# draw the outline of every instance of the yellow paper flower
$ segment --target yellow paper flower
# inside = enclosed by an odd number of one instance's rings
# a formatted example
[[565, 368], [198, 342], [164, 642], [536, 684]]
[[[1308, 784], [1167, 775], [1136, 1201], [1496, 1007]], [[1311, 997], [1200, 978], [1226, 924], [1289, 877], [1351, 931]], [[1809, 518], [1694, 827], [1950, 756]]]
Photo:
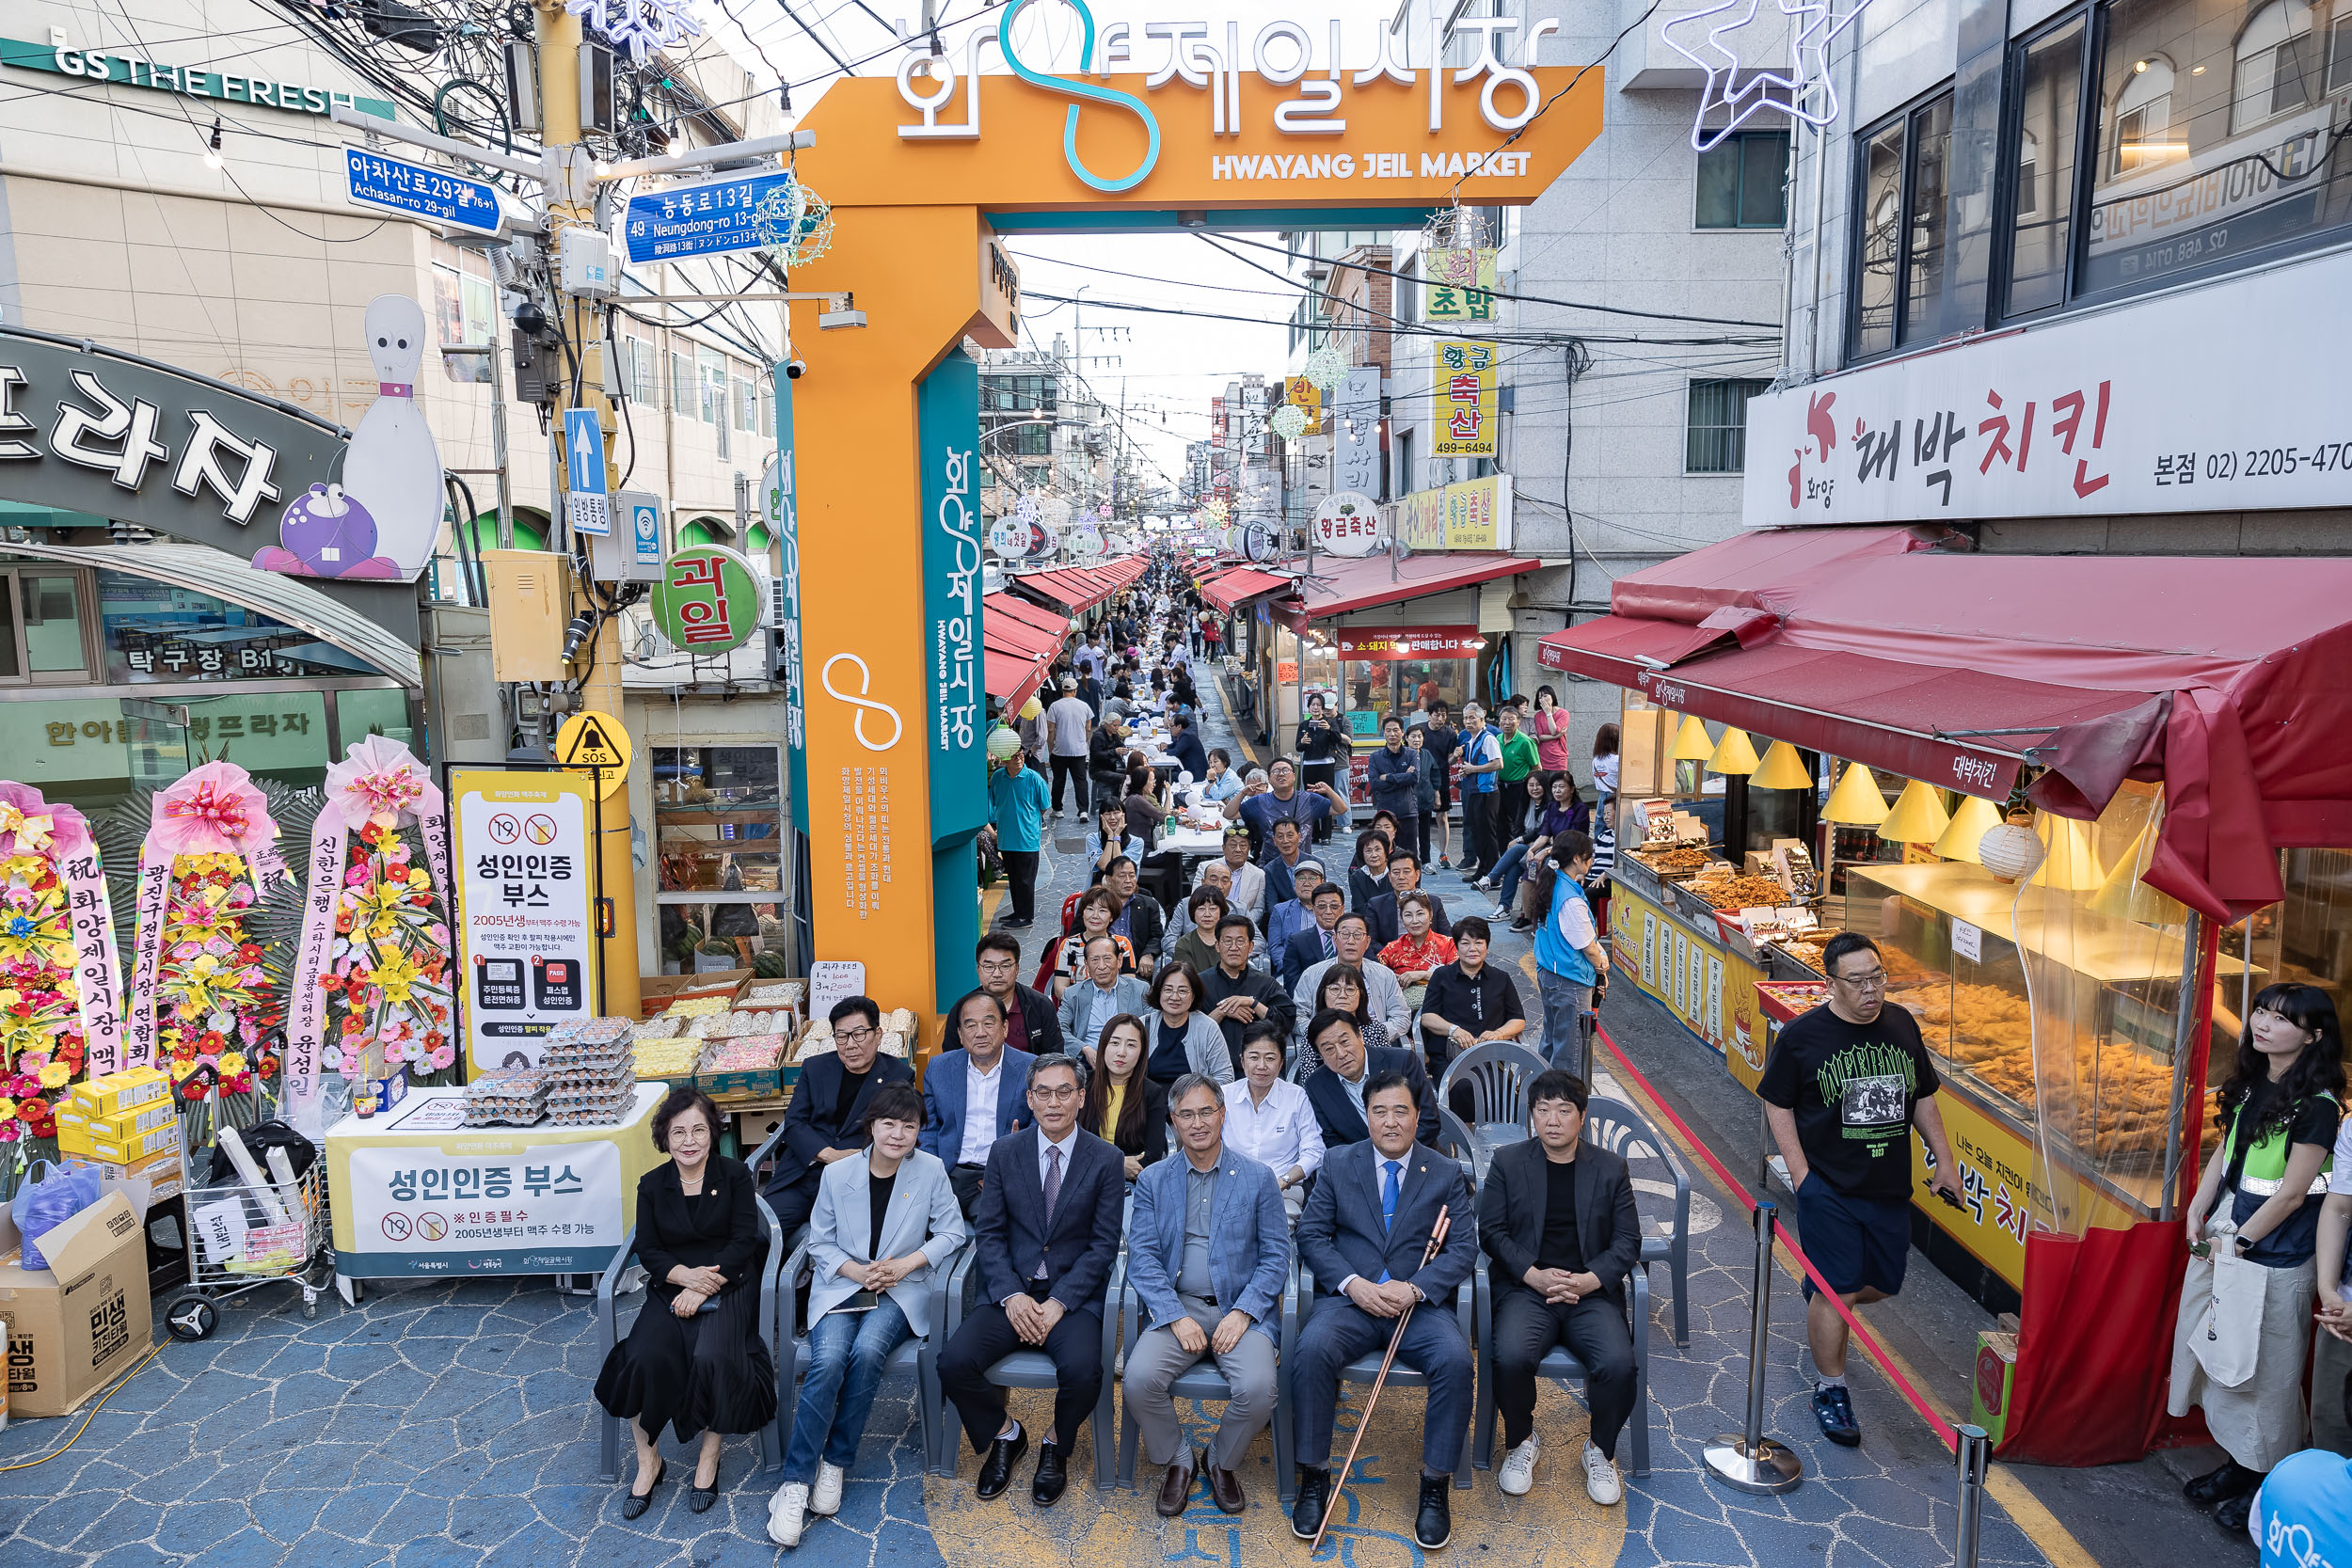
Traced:
[[403, 1005], [411, 1001], [411, 988], [421, 980], [421, 971], [403, 955], [396, 954], [380, 958], [368, 977], [371, 984], [382, 990], [387, 1004]]
[[168, 1065], [172, 1078], [176, 1081], [182, 1081], [188, 1077], [196, 1069], [197, 1064], [193, 1061], [184, 1061], [174, 1059]]
[[224, 1054], [219, 1060], [218, 1070], [225, 1077], [234, 1077], [244, 1072], [246, 1069], [246, 1061], [241, 1053], [230, 1052]]
[[0, 1122], [4, 1122], [14, 1117], [17, 1110], [17, 1102], [11, 1099], [0, 1098]]
[[56, 1089], [63, 1086], [72, 1079], [72, 1069], [64, 1062], [50, 1062], [40, 1070], [39, 1081], [44, 1089]]

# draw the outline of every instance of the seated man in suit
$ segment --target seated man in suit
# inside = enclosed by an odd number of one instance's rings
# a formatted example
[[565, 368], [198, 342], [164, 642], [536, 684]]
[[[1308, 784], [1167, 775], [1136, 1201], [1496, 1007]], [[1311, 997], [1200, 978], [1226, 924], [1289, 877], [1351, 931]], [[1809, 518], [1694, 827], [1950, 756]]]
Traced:
[[1141, 1014], [1149, 1010], [1147, 983], [1134, 974], [1121, 974], [1119, 946], [1113, 938], [1105, 934], [1089, 940], [1085, 948], [1086, 974], [1064, 992], [1057, 1022], [1068, 1050], [1084, 1052], [1091, 1062], [1104, 1024], [1121, 1014]]
[[[1032, 1483], [1032, 1502], [1042, 1508], [1057, 1502], [1067, 1485], [1066, 1459], [1102, 1391], [1102, 1322], [1110, 1274], [1120, 1244], [1125, 1190], [1123, 1160], [1115, 1147], [1076, 1125], [1089, 1070], [1082, 1058], [1066, 1054], [1034, 1058], [1028, 1067], [1026, 1096], [1034, 1124], [998, 1141], [991, 1152], [975, 1225], [980, 1300], [945, 1348], [938, 1364], [942, 1391], [955, 1406], [973, 1449], [985, 1456], [977, 1481], [977, 1497], [992, 1500], [1009, 1488], [1013, 1466], [1029, 1445], [1022, 1425], [1008, 1415], [1004, 1392], [987, 1380], [988, 1369], [1017, 1349], [1041, 1350], [1054, 1361], [1057, 1376], [1053, 1435], [1041, 1441]], [[1097, 1432], [1097, 1443], [1114, 1442], [1114, 1433]]]
[[[1169, 1115], [1184, 1156], [1147, 1166], [1136, 1182], [1128, 1247], [1129, 1276], [1144, 1307], [1147, 1326], [1128, 1354], [1123, 1386], [1149, 1462], [1167, 1466], [1155, 1509], [1163, 1518], [1182, 1515], [1190, 1499], [1197, 1465], [1204, 1463], [1211, 1497], [1223, 1513], [1240, 1513], [1248, 1505], [1237, 1476], [1243, 1453], [1272, 1414], [1276, 1389], [1275, 1320], [1290, 1264], [1288, 1221], [1272, 1168], [1223, 1148], [1224, 1097], [1216, 1082], [1190, 1072], [1170, 1085]], [[1213, 1355], [1232, 1392], [1216, 1438], [1198, 1458], [1181, 1433], [1170, 1389], [1177, 1377], [1205, 1355]]]
[[[1297, 1250], [1313, 1277], [1317, 1299], [1297, 1341], [1292, 1373], [1298, 1480], [1292, 1528], [1302, 1540], [1314, 1537], [1330, 1498], [1329, 1458], [1342, 1369], [1386, 1345], [1399, 1315], [1412, 1307], [1396, 1359], [1428, 1379], [1415, 1540], [1426, 1551], [1440, 1548], [1451, 1539], [1450, 1488], [1461, 1456], [1474, 1385], [1473, 1354], [1453, 1308], [1455, 1291], [1471, 1275], [1477, 1253], [1477, 1225], [1470, 1179], [1458, 1163], [1415, 1144], [1415, 1134], [1429, 1091], [1398, 1069], [1376, 1074], [1365, 1087], [1370, 1137], [1328, 1154], [1299, 1219]], [[1437, 1256], [1423, 1259], [1441, 1214], [1450, 1227]]]
[[1418, 1110], [1417, 1139], [1434, 1148], [1438, 1129], [1437, 1097], [1416, 1053], [1406, 1048], [1387, 1047], [1368, 1052], [1355, 1020], [1335, 1008], [1327, 1008], [1313, 1016], [1306, 1033], [1325, 1069], [1308, 1076], [1304, 1085], [1327, 1149], [1364, 1140], [1369, 1134], [1365, 1102], [1371, 1082], [1389, 1072], [1402, 1072], [1413, 1084]]
[[766, 1195], [787, 1246], [811, 1213], [825, 1166], [868, 1148], [869, 1140], [865, 1129], [866, 1105], [875, 1090], [889, 1083], [912, 1083], [913, 1069], [904, 1059], [879, 1055], [881, 1012], [875, 1001], [856, 995], [836, 1003], [829, 1015], [835, 1050], [806, 1058], [786, 1117]]
[[1345, 889], [1341, 882], [1333, 880], [1318, 883], [1310, 901], [1314, 922], [1290, 934], [1277, 958], [1285, 989], [1295, 990], [1300, 976], [1307, 969], [1335, 958], [1337, 951], [1335, 927], [1345, 911]]
[[[1381, 1022], [1390, 1040], [1410, 1043], [1412, 1012], [1394, 972], [1370, 956], [1371, 927], [1366, 916], [1353, 911], [1340, 915], [1330, 930], [1336, 956], [1318, 959], [1302, 970], [1293, 987], [1297, 1017], [1309, 1020], [1319, 1007], [1322, 976], [1336, 963], [1352, 963], [1363, 972], [1366, 1005], [1372, 1017]], [[1318, 889], [1318, 916], [1321, 912], [1323, 889]]]
[[1311, 906], [1312, 894], [1325, 879], [1320, 862], [1302, 857], [1292, 876], [1296, 895], [1286, 901], [1273, 900], [1269, 887], [1267, 915], [1264, 931], [1268, 954], [1268, 967], [1279, 974], [1284, 967], [1282, 954], [1293, 935], [1316, 924]]
[[1392, 852], [1389, 861], [1389, 890], [1375, 896], [1364, 911], [1372, 926], [1372, 950], [1376, 953], [1397, 939], [1402, 931], [1399, 899], [1406, 893], [1422, 890], [1432, 905], [1431, 931], [1452, 938], [1454, 930], [1442, 898], [1422, 889], [1418, 858], [1408, 849], [1400, 848]]
[[1624, 1305], [1625, 1275], [1637, 1264], [1641, 1241], [1635, 1199], [1624, 1158], [1581, 1139], [1589, 1093], [1581, 1079], [1557, 1069], [1539, 1073], [1529, 1086], [1533, 1138], [1506, 1145], [1494, 1155], [1479, 1201], [1480, 1243], [1490, 1259], [1495, 1392], [1507, 1452], [1497, 1478], [1502, 1492], [1518, 1497], [1530, 1492], [1541, 1445], [1534, 1428], [1537, 1365], [1553, 1345], [1563, 1345], [1588, 1370], [1591, 1433], [1581, 1454], [1588, 1497], [1604, 1507], [1621, 1502], [1622, 1484], [1613, 1460], [1616, 1441], [1632, 1410], [1635, 1393], [1633, 1352]]
[[995, 1142], [1026, 1123], [1021, 1085], [1034, 1056], [1006, 1046], [1006, 1007], [993, 994], [977, 990], [960, 998], [949, 1013], [950, 1026], [963, 1042], [961, 1048], [942, 1053], [930, 1062], [922, 1082], [924, 1121], [918, 1147], [946, 1164], [959, 1204], [967, 1220], [975, 1213], [990, 1152]]

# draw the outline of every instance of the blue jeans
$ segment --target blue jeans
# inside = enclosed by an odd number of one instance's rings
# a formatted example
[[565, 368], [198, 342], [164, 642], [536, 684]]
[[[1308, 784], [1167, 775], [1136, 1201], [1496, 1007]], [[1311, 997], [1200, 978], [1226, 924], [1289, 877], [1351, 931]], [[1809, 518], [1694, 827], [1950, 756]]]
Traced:
[[822, 1448], [822, 1460], [847, 1472], [851, 1466], [891, 1353], [913, 1335], [903, 1309], [886, 1297], [866, 1312], [833, 1310], [818, 1321], [809, 1333], [809, 1364], [803, 1375], [794, 1429], [784, 1469], [785, 1482], [813, 1483]]
[[1528, 846], [1523, 840], [1515, 840], [1503, 853], [1491, 875], [1497, 886], [1497, 904], [1517, 917], [1516, 895], [1520, 881], [1526, 874], [1525, 866]]
[[1538, 985], [1543, 1015], [1541, 1044], [1546, 1058], [1555, 1067], [1579, 1073], [1589, 1080], [1589, 1068], [1580, 1021], [1591, 1011], [1593, 986], [1588, 982], [1577, 982], [1550, 970], [1538, 967]]

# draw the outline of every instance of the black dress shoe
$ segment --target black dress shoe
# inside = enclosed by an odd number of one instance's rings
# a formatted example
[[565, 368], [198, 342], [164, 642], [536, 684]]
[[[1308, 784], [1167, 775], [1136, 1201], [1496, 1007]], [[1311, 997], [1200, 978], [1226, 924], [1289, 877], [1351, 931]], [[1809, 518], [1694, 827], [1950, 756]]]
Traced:
[[1292, 1512], [1292, 1529], [1298, 1539], [1312, 1541], [1319, 1530], [1330, 1496], [1330, 1477], [1327, 1469], [1297, 1466], [1297, 1486]]
[[2242, 1542], [2249, 1540], [2249, 1523], [2254, 1499], [2253, 1492], [2247, 1492], [2222, 1500], [2214, 1507], [2211, 1516], [2223, 1533]]
[[623, 1520], [635, 1520], [650, 1509], [653, 1490], [658, 1489], [666, 1476], [666, 1457], [658, 1459], [656, 1471], [645, 1494], [638, 1495], [632, 1491], [624, 1500], [621, 1511]]
[[1046, 1439], [1041, 1441], [1033, 1478], [1032, 1501], [1038, 1507], [1050, 1507], [1060, 1499], [1067, 1486], [1066, 1461], [1057, 1441]]
[[976, 1495], [982, 1500], [991, 1500], [1003, 1494], [1009, 1487], [1013, 1467], [1028, 1447], [1025, 1430], [1022, 1428], [1009, 1438], [999, 1436], [992, 1442], [979, 1470]]
[[2222, 1465], [2185, 1483], [2182, 1492], [2188, 1502], [2201, 1509], [2210, 1509], [2226, 1500], [2249, 1494], [2258, 1485], [2262, 1478], [2261, 1474], [2237, 1465], [2233, 1460], [2225, 1460]]
[[1155, 1503], [1156, 1513], [1162, 1517], [1175, 1517], [1181, 1515], [1189, 1504], [1196, 1468], [1181, 1460], [1168, 1465]]
[[708, 1487], [694, 1485], [690, 1488], [690, 1511], [697, 1514], [708, 1512], [717, 1503], [719, 1493], [716, 1476]]
[[1421, 1482], [1414, 1537], [1422, 1549], [1433, 1550], [1445, 1546], [1450, 1539], [1451, 1531], [1450, 1498], [1451, 1478], [1423, 1478]]

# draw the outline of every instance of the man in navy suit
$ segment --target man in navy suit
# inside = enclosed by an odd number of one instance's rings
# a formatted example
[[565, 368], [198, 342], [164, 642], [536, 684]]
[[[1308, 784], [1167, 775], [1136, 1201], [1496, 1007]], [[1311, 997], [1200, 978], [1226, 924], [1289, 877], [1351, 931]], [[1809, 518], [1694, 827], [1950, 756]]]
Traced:
[[[1116, 1147], [1076, 1126], [1089, 1070], [1082, 1056], [1034, 1057], [1026, 1069], [1026, 1099], [1035, 1124], [998, 1140], [991, 1150], [975, 1223], [980, 1303], [966, 1316], [938, 1361], [942, 1391], [956, 1408], [974, 1449], [984, 1455], [976, 1491], [983, 1501], [1002, 1495], [1027, 1443], [1026, 1432], [1007, 1412], [1004, 1392], [987, 1380], [988, 1370], [1015, 1350], [1041, 1350], [1054, 1361], [1057, 1378], [1053, 1435], [1041, 1440], [1030, 1496], [1039, 1508], [1053, 1505], [1067, 1486], [1067, 1455], [1102, 1393], [1102, 1330], [1108, 1279], [1121, 1242], [1125, 1162]], [[1112, 1433], [1097, 1432], [1097, 1443], [1111, 1442]]]
[[1311, 897], [1314, 925], [1295, 933], [1286, 941], [1279, 959], [1285, 990], [1295, 990], [1301, 974], [1310, 967], [1337, 956], [1334, 928], [1345, 910], [1345, 888], [1337, 879], [1319, 883]]
[[865, 1149], [871, 1142], [864, 1128], [866, 1105], [872, 1094], [885, 1084], [911, 1082], [914, 1072], [905, 1059], [879, 1055], [881, 1011], [875, 1001], [856, 995], [835, 1004], [829, 1016], [834, 1050], [805, 1060], [787, 1112], [766, 1194], [787, 1244], [810, 1215], [825, 1166]]
[[983, 1184], [985, 1167], [994, 1143], [1026, 1123], [1022, 1088], [1033, 1055], [1006, 1046], [1006, 1005], [985, 990], [966, 993], [950, 1010], [951, 1026], [964, 1044], [935, 1057], [923, 1077], [924, 1119], [918, 1146], [946, 1163], [959, 1203], [967, 1220], [974, 1215]]
[[[1301, 1261], [1313, 1275], [1317, 1301], [1297, 1340], [1293, 1378], [1298, 1486], [1293, 1515], [1294, 1534], [1311, 1540], [1330, 1499], [1329, 1459], [1341, 1370], [1388, 1343], [1400, 1315], [1411, 1308], [1396, 1359], [1424, 1376], [1428, 1383], [1415, 1539], [1424, 1550], [1444, 1547], [1451, 1534], [1449, 1488], [1458, 1465], [1473, 1393], [1474, 1358], [1453, 1308], [1456, 1289], [1470, 1275], [1479, 1251], [1470, 1180], [1458, 1164], [1414, 1143], [1426, 1094], [1399, 1070], [1374, 1076], [1364, 1092], [1370, 1137], [1329, 1153], [1298, 1221], [1297, 1242]], [[1441, 1214], [1451, 1225], [1439, 1252], [1424, 1265], [1424, 1254]]]
[[1371, 1084], [1388, 1072], [1403, 1073], [1412, 1086], [1419, 1110], [1417, 1137], [1434, 1148], [1438, 1130], [1437, 1100], [1417, 1053], [1407, 1049], [1390, 1047], [1368, 1051], [1355, 1020], [1334, 1008], [1326, 1008], [1312, 1018], [1307, 1035], [1325, 1069], [1307, 1078], [1304, 1085], [1327, 1149], [1365, 1140], [1369, 1132], [1366, 1101]]

